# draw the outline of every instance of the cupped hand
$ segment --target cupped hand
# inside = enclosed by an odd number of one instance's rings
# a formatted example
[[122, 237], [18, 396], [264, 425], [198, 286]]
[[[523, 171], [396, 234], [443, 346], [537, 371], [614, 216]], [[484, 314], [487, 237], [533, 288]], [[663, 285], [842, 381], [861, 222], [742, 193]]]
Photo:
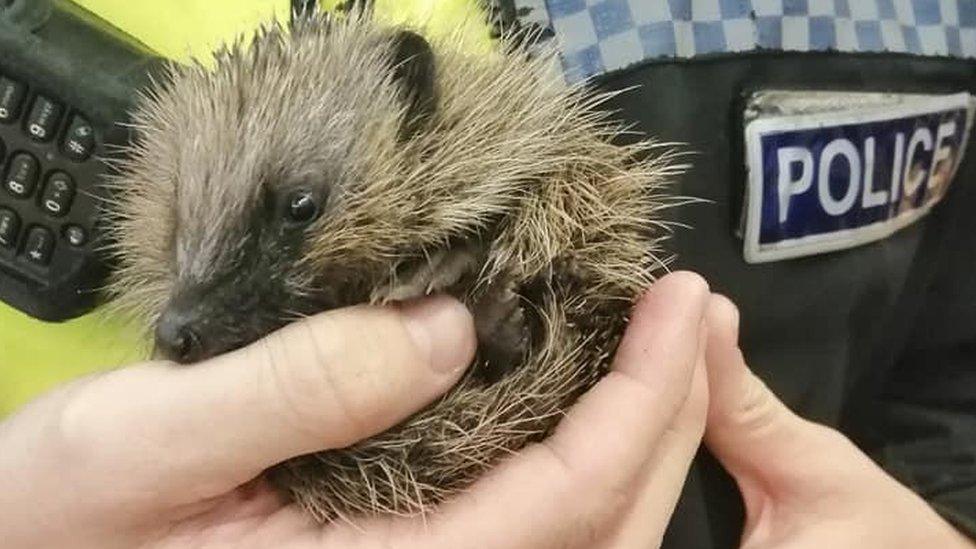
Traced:
[[439, 296], [399, 307], [356, 307], [323, 314], [290, 326], [245, 349], [187, 368], [160, 362], [142, 364], [75, 382], [38, 400], [0, 425], [0, 540], [6, 548], [307, 548], [356, 547], [437, 548], [652, 547], [658, 545], [703, 432], [707, 406], [704, 315], [710, 297], [706, 284], [696, 275], [680, 273], [662, 278], [637, 305], [610, 374], [579, 400], [548, 439], [505, 461], [471, 489], [424, 518], [373, 517], [325, 526], [315, 524], [261, 481], [263, 470], [292, 456], [345, 446], [387, 429], [438, 397], [458, 380], [473, 356], [476, 343], [471, 315], [455, 300]]
[[708, 375], [711, 401], [705, 439], [707, 445], [736, 480], [746, 506], [746, 521], [741, 547], [745, 549], [816, 549], [905, 548], [975, 549], [975, 545], [942, 519], [924, 500], [884, 472], [841, 433], [803, 419], [791, 412], [747, 367], [738, 345], [738, 314], [733, 304], [723, 298], [714, 298], [707, 315], [710, 333], [707, 351]]

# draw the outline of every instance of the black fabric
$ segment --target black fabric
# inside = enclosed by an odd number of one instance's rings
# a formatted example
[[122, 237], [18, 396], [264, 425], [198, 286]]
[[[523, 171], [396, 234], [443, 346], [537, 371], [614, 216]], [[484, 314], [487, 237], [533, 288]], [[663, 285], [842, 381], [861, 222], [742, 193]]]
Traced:
[[926, 270], [935, 272], [925, 287], [924, 300], [913, 325], [900, 327], [907, 333], [905, 349], [886, 376], [864, 379], [878, 388], [872, 392], [868, 386], [858, 393], [866, 397], [851, 403], [845, 416], [848, 430], [899, 479], [916, 490], [948, 519], [970, 534], [976, 533], [976, 336], [976, 179], [969, 179], [968, 184], [960, 185], [946, 209], [941, 227], [925, 236], [933, 247], [941, 247], [941, 258]]
[[[756, 89], [811, 89], [923, 93], [976, 92], [975, 65], [969, 61], [888, 55], [768, 53], [685, 62], [645, 64], [595, 82], [600, 89], [628, 90], [609, 103], [635, 129], [663, 140], [690, 144], [693, 167], [681, 179], [677, 193], [711, 201], [674, 210], [674, 219], [692, 227], [677, 230], [671, 246], [679, 258], [676, 266], [701, 272], [715, 289], [735, 299], [742, 312], [742, 347], [751, 366], [787, 404], [805, 417], [842, 429], [898, 478], [920, 493], [951, 521], [976, 536], [976, 234], [976, 151], [971, 140], [966, 159], [947, 198], [926, 218], [881, 241], [841, 252], [752, 266], [743, 262], [742, 241], [733, 234], [739, 221], [744, 185], [744, 161], [741, 115], [745, 95]], [[669, 548], [737, 548], [744, 511], [734, 483], [704, 450], [695, 463], [664, 545]]]

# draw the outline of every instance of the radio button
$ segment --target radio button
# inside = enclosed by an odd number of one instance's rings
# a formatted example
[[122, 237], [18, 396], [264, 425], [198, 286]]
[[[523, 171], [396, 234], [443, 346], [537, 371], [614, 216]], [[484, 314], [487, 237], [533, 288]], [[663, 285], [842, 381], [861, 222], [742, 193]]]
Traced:
[[3, 184], [7, 191], [16, 197], [21, 198], [26, 198], [32, 195], [35, 189], [39, 179], [40, 166], [38, 160], [28, 153], [21, 152], [14, 155], [11, 160], [5, 176]]
[[11, 248], [15, 246], [18, 240], [21, 222], [17, 214], [12, 210], [0, 207], [0, 247]]
[[26, 122], [26, 130], [29, 136], [36, 141], [42, 142], [46, 142], [51, 140], [56, 132], [64, 110], [61, 105], [43, 96], [37, 96]]
[[25, 247], [23, 253], [29, 261], [38, 265], [47, 265], [50, 261], [54, 246], [54, 235], [49, 229], [39, 226], [35, 226], [28, 231]]
[[74, 116], [71, 121], [63, 143], [63, 151], [68, 158], [76, 162], [82, 162], [88, 158], [92, 153], [95, 147], [95, 140], [94, 131], [90, 123], [80, 116]]
[[25, 85], [0, 75], [0, 123], [9, 123], [14, 121], [19, 118], [26, 91]]
[[41, 197], [41, 207], [48, 214], [55, 217], [60, 217], [66, 214], [70, 208], [74, 199], [75, 193], [75, 184], [71, 177], [66, 173], [62, 172], [54, 172], [48, 179]]

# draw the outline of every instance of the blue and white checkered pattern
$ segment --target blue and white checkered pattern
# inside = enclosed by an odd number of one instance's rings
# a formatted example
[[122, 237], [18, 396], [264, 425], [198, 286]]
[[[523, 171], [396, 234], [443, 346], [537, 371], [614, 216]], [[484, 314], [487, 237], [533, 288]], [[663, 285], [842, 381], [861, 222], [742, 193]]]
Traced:
[[934, 56], [976, 58], [976, 0], [515, 0], [524, 21], [551, 27], [558, 41], [567, 80], [574, 81], [622, 68], [647, 59], [693, 58], [701, 55], [759, 50], [873, 52], [890, 52]]

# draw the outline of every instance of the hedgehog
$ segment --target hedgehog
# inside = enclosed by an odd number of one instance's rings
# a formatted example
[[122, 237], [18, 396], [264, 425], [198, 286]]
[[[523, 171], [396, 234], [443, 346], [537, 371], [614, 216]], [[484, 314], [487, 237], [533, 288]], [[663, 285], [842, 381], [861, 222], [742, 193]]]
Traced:
[[364, 303], [386, 304], [444, 292], [464, 301], [475, 318], [478, 346], [474, 365], [451, 392], [393, 429], [348, 447], [294, 458], [265, 471], [271, 482], [320, 523], [372, 514], [419, 515], [463, 490], [507, 456], [547, 435], [574, 400], [606, 372], [634, 301], [667, 263], [663, 243], [670, 231], [661, 210], [675, 204], [667, 186], [681, 170], [673, 146], [635, 137], [603, 108], [610, 95], [564, 81], [555, 52], [543, 47], [530, 56], [516, 46], [473, 55], [453, 37], [427, 38], [415, 29], [379, 24], [365, 14], [317, 12], [284, 25], [266, 25], [250, 43], [230, 44], [217, 53], [215, 66], [173, 65], [144, 92], [132, 117], [135, 137], [113, 180], [107, 220], [116, 267], [111, 286], [118, 307], [132, 313], [154, 336], [157, 355], [187, 365], [246, 345], [291, 322], [327, 310]]

